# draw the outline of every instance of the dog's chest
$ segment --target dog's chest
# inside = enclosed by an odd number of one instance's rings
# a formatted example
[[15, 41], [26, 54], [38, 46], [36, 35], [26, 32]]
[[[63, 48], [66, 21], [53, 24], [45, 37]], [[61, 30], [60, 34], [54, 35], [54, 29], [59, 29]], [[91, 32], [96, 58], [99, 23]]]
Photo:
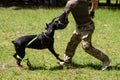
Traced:
[[41, 34], [40, 35], [38, 38], [40, 41], [42, 46], [45, 47], [50, 46], [52, 43], [53, 45], [54, 39], [55, 38], [47, 36], [43, 33]]

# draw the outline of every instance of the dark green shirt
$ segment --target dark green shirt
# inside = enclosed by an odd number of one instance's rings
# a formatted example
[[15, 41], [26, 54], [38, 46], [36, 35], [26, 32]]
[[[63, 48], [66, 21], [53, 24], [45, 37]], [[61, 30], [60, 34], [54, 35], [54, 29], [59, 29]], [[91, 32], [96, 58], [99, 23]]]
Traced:
[[72, 14], [74, 18], [77, 25], [79, 25], [87, 23], [91, 21], [92, 21], [90, 16], [89, 15], [89, 1], [87, 0], [68, 0], [68, 1], [65, 7], [65, 11], [69, 12], [69, 10]]

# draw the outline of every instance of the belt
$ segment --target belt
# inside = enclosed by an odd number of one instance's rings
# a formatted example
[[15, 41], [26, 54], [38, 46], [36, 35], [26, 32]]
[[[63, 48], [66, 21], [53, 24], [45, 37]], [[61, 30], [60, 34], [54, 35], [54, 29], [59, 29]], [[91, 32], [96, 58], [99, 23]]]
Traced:
[[95, 24], [93, 23], [95, 22], [91, 21], [90, 22], [79, 25], [78, 24], [78, 28], [87, 27], [89, 25]]

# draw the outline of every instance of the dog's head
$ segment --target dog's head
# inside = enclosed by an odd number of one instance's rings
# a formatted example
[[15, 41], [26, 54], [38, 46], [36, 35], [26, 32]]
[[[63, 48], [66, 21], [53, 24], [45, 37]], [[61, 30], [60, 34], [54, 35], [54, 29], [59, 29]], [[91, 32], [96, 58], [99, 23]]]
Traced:
[[67, 28], [65, 27], [68, 25], [69, 21], [68, 20], [67, 13], [65, 12], [63, 13], [59, 16], [54, 18], [49, 24], [46, 24], [46, 29], [45, 27], [46, 30], [50, 28], [55, 30]]
[[59, 16], [54, 18], [52, 21], [52, 23], [53, 23], [57, 26], [56, 29], [62, 29], [66, 28], [67, 24], [68, 26], [69, 21], [68, 20], [67, 13], [65, 12], [63, 13]]
[[50, 22], [48, 25], [46, 22], [46, 27], [45, 28], [46, 30], [51, 29], [56, 30], [57, 28], [56, 24], [54, 22]]

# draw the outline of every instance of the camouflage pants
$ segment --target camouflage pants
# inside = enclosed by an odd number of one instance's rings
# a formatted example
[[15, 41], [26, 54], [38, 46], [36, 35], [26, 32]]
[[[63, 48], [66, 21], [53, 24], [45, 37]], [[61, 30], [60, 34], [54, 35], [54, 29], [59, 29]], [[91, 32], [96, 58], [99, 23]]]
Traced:
[[75, 51], [77, 47], [80, 42], [82, 43], [82, 47], [84, 50], [86, 52], [96, 58], [103, 62], [108, 60], [109, 59], [107, 55], [104, 54], [104, 53], [97, 49], [93, 47], [91, 41], [92, 35], [94, 31], [94, 23], [92, 22], [93, 23], [88, 23], [84, 25], [78, 26], [77, 26], [75, 31], [74, 31], [72, 36], [69, 42], [68, 43], [65, 53], [64, 57], [64, 61], [67, 62], [71, 62], [72, 60], [73, 55], [74, 57]]

